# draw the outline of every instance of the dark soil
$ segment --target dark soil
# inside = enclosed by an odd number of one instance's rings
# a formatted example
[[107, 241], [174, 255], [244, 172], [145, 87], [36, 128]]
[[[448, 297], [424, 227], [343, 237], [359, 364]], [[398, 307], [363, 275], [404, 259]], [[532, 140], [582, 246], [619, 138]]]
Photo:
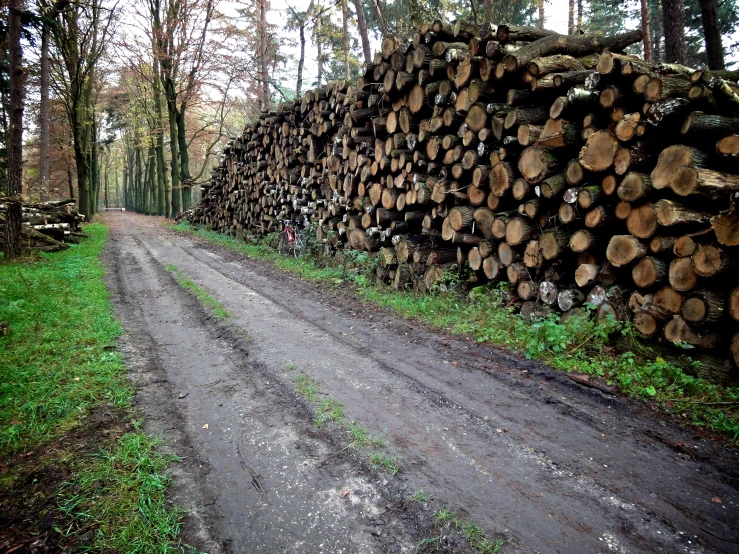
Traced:
[[72, 468], [67, 460], [84, 457], [103, 448], [117, 437], [131, 429], [124, 412], [114, 406], [100, 406], [84, 419], [81, 425], [61, 438], [40, 446], [33, 451], [20, 453], [0, 464], [0, 553], [46, 553], [69, 552], [79, 545], [79, 539], [65, 539], [55, 528], [64, 528], [69, 522], [56, 506], [57, 495], [64, 482], [72, 477]]
[[[429, 512], [443, 506], [480, 525], [489, 536], [509, 539], [503, 552], [736, 552], [739, 548], [739, 497], [736, 480], [739, 457], [732, 447], [692, 428], [682, 428], [641, 405], [577, 382], [542, 365], [493, 348], [451, 337], [358, 301], [348, 288], [307, 283], [261, 263], [163, 229], [155, 219], [131, 214], [111, 215], [112, 232], [107, 255], [114, 299], [129, 336], [125, 348], [139, 382], [138, 403], [149, 416], [149, 430], [162, 433], [174, 452], [183, 455], [174, 494], [191, 513], [185, 537], [193, 543], [232, 552], [412, 552], [417, 541], [436, 535]], [[317, 381], [323, 391], [342, 402], [347, 419], [385, 437], [388, 453], [402, 456], [400, 475], [392, 478], [368, 467], [366, 454], [346, 455], [344, 433], [314, 427], [311, 408], [292, 390], [293, 365]], [[193, 299], [181, 291], [162, 267], [171, 263], [224, 304], [234, 318], [227, 327], [211, 320]], [[407, 501], [419, 489], [429, 492], [433, 501], [421, 506]], [[460, 550], [459, 541], [453, 539], [442, 551]]]

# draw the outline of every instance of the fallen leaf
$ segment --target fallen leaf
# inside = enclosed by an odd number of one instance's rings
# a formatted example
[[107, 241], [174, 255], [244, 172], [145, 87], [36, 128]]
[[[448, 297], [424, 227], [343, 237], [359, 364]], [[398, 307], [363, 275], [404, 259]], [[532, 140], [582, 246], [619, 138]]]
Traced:
[[605, 433], [601, 433], [601, 437], [604, 437], [602, 438], [606, 437], [606, 434]]
[[202, 428], [204, 429], [208, 429], [209, 427], [210, 426], [206, 423], [207, 424], [204, 424]]
[[342, 493], [342, 497], [347, 497], [350, 493], [350, 491], [348, 490], [344, 490]]
[[488, 421], [491, 419], [487, 416], [484, 416], [484, 421]]
[[80, 378], [78, 377], [76, 377], [72, 380], [76, 381], [80, 381]]
[[713, 496], [712, 501], [716, 503], [720, 503], [722, 502], [720, 498], [718, 497], [714, 497]]

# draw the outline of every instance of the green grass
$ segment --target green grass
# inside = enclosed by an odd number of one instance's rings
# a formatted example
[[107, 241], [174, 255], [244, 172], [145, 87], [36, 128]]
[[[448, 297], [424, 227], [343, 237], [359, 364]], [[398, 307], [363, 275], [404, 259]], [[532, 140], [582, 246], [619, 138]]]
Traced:
[[[158, 452], [154, 441], [143, 433], [134, 430], [119, 437], [100, 437], [90, 446], [96, 454], [74, 454], [63, 448], [56, 448], [54, 442], [74, 433], [93, 410], [109, 405], [111, 412], [130, 410], [133, 391], [122, 356], [113, 347], [122, 330], [115, 319], [103, 279], [104, 269], [99, 259], [109, 231], [103, 224], [92, 224], [84, 227], [89, 239], [61, 253], [38, 255], [15, 262], [0, 261], [0, 320], [9, 323], [11, 332], [0, 339], [0, 459], [11, 460], [16, 454], [36, 449], [45, 452], [43, 459], [33, 461], [40, 471], [71, 475], [70, 480], [41, 507], [49, 513], [61, 508], [68, 526], [58, 530], [64, 534], [86, 534], [85, 547], [95, 551], [140, 552], [168, 552], [178, 533], [181, 513], [166, 506], [165, 495], [168, 479], [164, 473], [169, 459]], [[28, 489], [18, 475], [5, 475], [0, 486], [0, 494], [24, 495]], [[34, 497], [23, 500], [30, 505], [39, 499]], [[23, 462], [15, 462], [14, 468], [24, 469]]]
[[[473, 551], [477, 554], [498, 554], [507, 541], [500, 538], [493, 540], [489, 540], [487, 536], [480, 526], [475, 523], [466, 523], [461, 520], [455, 512], [443, 508], [433, 513], [434, 520], [436, 525], [439, 530], [443, 527], [447, 526], [452, 527], [458, 531], [465, 537]], [[438, 543], [440, 536], [423, 539], [417, 546], [422, 547], [428, 545]]]
[[127, 433], [119, 439], [115, 450], [101, 451], [67, 483], [62, 492], [61, 511], [72, 521], [59, 530], [66, 537], [82, 535], [94, 529], [94, 550], [105, 552], [155, 552], [180, 551], [168, 543], [178, 535], [183, 511], [170, 508], [167, 504], [165, 494], [171, 479], [164, 473], [172, 458], [159, 454], [156, 450], [158, 441], [142, 433]]
[[331, 422], [339, 424], [343, 424], [344, 420], [344, 416], [343, 405], [338, 400], [331, 398], [326, 398], [318, 404], [316, 410], [315, 423], [317, 427], [321, 427], [327, 423]]
[[310, 402], [316, 402], [320, 390], [317, 382], [305, 373], [300, 373], [294, 377], [294, 384], [297, 391], [300, 394]]
[[226, 321], [232, 318], [230, 314], [222, 303], [214, 298], [209, 292], [191, 280], [187, 279], [179, 269], [172, 264], [167, 264], [164, 270], [172, 274], [178, 285], [200, 301], [217, 320], [222, 321]]
[[415, 493], [411, 496], [411, 500], [412, 502], [421, 503], [427, 502], [430, 498], [430, 496], [428, 492], [421, 490]]
[[370, 462], [373, 469], [381, 468], [382, 469], [392, 476], [396, 476], [400, 472], [401, 468], [400, 462], [402, 461], [402, 457], [395, 455], [388, 455], [383, 453], [373, 452], [370, 455]]
[[[598, 323], [591, 317], [577, 318], [561, 325], [555, 315], [533, 323], [525, 320], [502, 303], [500, 294], [491, 286], [466, 298], [453, 292], [417, 295], [409, 291], [397, 291], [373, 284], [374, 262], [364, 253], [355, 253], [350, 267], [321, 267], [316, 258], [305, 255], [299, 259], [280, 256], [265, 239], [248, 241], [183, 224], [170, 227], [254, 258], [269, 261], [280, 269], [294, 273], [306, 279], [330, 283], [351, 282], [359, 296], [368, 302], [388, 308], [402, 316], [419, 320], [430, 326], [458, 335], [470, 336], [479, 342], [493, 344], [544, 362], [559, 370], [589, 374], [617, 387], [621, 393], [631, 397], [650, 401], [684, 421], [727, 435], [733, 441], [739, 441], [739, 388], [716, 385], [697, 376], [700, 372], [700, 362], [690, 359], [688, 350], [670, 357], [662, 356], [648, 343], [639, 338], [630, 325], [613, 321]], [[609, 339], [619, 335], [628, 347], [617, 354], [609, 347]]]

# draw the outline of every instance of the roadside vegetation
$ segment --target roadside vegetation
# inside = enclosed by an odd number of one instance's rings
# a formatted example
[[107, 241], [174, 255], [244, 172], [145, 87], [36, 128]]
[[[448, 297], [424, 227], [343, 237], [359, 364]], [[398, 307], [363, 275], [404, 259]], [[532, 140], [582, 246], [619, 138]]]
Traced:
[[294, 273], [306, 279], [334, 284], [352, 283], [359, 297], [376, 305], [388, 308], [404, 317], [414, 318], [430, 326], [517, 352], [530, 359], [538, 359], [562, 371], [585, 374], [615, 388], [624, 395], [646, 401], [652, 406], [674, 414], [681, 420], [727, 436], [734, 442], [739, 441], [739, 388], [716, 385], [698, 376], [702, 370], [702, 363], [691, 358], [689, 349], [681, 356], [663, 354], [644, 342], [630, 324], [612, 320], [596, 321], [586, 305], [585, 315], [562, 323], [553, 315], [532, 322], [524, 319], [505, 306], [500, 289], [492, 285], [467, 292], [452, 274], [446, 284], [428, 294], [418, 295], [406, 290], [397, 291], [376, 284], [374, 260], [365, 252], [345, 252], [346, 264], [337, 267], [330, 265], [332, 260], [322, 257], [320, 247], [309, 243], [307, 253], [299, 258], [281, 256], [274, 247], [274, 237], [255, 240], [247, 240], [192, 226], [188, 223], [180, 223], [170, 227], [253, 258], [268, 261], [281, 270]]
[[0, 258], [0, 321], [8, 324], [8, 333], [0, 337], [0, 461], [0, 545], [16, 551], [29, 551], [32, 543], [68, 550], [107, 552], [164, 552], [180, 550], [175, 544], [182, 513], [168, 504], [165, 495], [170, 480], [165, 471], [172, 458], [158, 451], [158, 441], [142, 432], [132, 407], [133, 385], [126, 377], [125, 362], [114, 346], [122, 330], [114, 318], [99, 257], [109, 232], [103, 224], [90, 224], [84, 230], [90, 238], [64, 252], [22, 258], [12, 263]]
[[200, 301], [213, 316], [220, 321], [227, 321], [231, 316], [223, 304], [217, 300], [206, 290], [191, 280], [187, 279], [181, 271], [177, 267], [172, 264], [167, 264], [164, 270], [172, 274], [178, 285]]

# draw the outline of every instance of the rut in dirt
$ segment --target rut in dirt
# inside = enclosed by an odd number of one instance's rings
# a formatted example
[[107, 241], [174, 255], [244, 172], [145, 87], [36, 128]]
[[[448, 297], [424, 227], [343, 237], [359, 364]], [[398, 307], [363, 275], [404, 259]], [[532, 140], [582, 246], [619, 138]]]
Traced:
[[[199, 483], [207, 522], [215, 538], [233, 551], [368, 552], [411, 551], [427, 527], [388, 501], [420, 490], [429, 491], [435, 506], [445, 506], [480, 525], [489, 536], [510, 539], [503, 552], [735, 552], [739, 548], [736, 452], [681, 429], [620, 398], [580, 386], [546, 368], [499, 351], [444, 336], [370, 306], [360, 305], [349, 291], [305, 283], [256, 262], [163, 229], [154, 219], [124, 213], [111, 216], [112, 230], [109, 254], [119, 285], [116, 295], [131, 320], [123, 326], [136, 326], [150, 336], [184, 433], [206, 475]], [[401, 458], [401, 472], [392, 480], [331, 452], [332, 441], [314, 427], [307, 407], [296, 408], [293, 365], [314, 379], [323, 391], [343, 404], [346, 419], [384, 436], [388, 452]], [[163, 268], [169, 264], [210, 292], [234, 316], [231, 325], [249, 335], [248, 356], [236, 337], [204, 319]], [[348, 490], [349, 503], [340, 496]]]

